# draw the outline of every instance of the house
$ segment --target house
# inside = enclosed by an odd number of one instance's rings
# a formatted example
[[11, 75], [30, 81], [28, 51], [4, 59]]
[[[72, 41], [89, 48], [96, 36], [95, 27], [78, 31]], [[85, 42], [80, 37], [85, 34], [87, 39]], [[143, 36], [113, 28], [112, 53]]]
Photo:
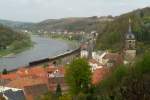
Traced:
[[38, 66], [30, 68], [21, 68], [16, 71], [17, 72], [10, 73], [6, 75], [1, 75], [1, 80], [5, 80], [5, 82], [0, 82], [2, 86], [3, 85], [9, 86], [11, 87], [24, 89], [25, 86], [33, 86], [39, 84], [46, 84], [48, 88], [51, 92], [54, 92], [56, 89], [58, 82], [61, 85], [62, 91], [66, 91], [68, 87], [64, 80], [64, 77], [65, 71], [64, 67], [60, 66], [55, 66], [49, 65], [49, 66], [45, 68], [41, 66]]
[[50, 91], [54, 92], [56, 90], [57, 84], [60, 84], [62, 91], [65, 92], [68, 90], [68, 85], [66, 84], [64, 79], [65, 71], [64, 67], [49, 67], [47, 68], [48, 76], [48, 83]]
[[27, 100], [34, 100], [35, 98], [36, 97], [48, 92], [48, 86], [44, 80], [45, 79], [38, 78], [34, 78], [27, 77], [23, 78], [20, 78], [12, 81], [5, 85], [8, 87], [18, 88], [23, 90], [24, 93]]
[[102, 63], [102, 58], [109, 52], [105, 51], [107, 52], [103, 51], [98, 51], [96, 52], [92, 52], [92, 59], [94, 59], [98, 62], [102, 64], [103, 62]]
[[[114, 66], [118, 65], [123, 64], [123, 58], [121, 54], [117, 53], [107, 53], [103, 56], [102, 60], [102, 64], [107, 65], [107, 67], [111, 67]], [[109, 65], [110, 65], [111, 66], [109, 66]]]
[[36, 84], [38, 85], [24, 86], [24, 90], [26, 97], [27, 100], [33, 100], [37, 99], [37, 97], [46, 93], [48, 93], [48, 88], [46, 84]]
[[87, 43], [83, 43], [82, 45], [81, 43], [80, 49], [81, 47], [80, 56], [82, 58], [88, 58], [89, 56], [89, 50], [88, 49], [89, 47]]
[[86, 50], [81, 50], [80, 54], [81, 58], [88, 58], [89, 54], [90, 53]]

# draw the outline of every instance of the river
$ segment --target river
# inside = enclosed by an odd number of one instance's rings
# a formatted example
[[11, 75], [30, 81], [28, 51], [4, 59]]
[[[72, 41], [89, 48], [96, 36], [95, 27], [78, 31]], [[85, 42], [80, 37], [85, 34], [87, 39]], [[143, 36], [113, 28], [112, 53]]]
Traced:
[[74, 48], [68, 44], [68, 43], [64, 41], [51, 39], [43, 37], [36, 36], [32, 36], [32, 41], [35, 43], [33, 47], [27, 50], [12, 56], [13, 57], [1, 57], [0, 60], [0, 71], [2, 71], [5, 67], [8, 70], [12, 70], [20, 67], [27, 66], [28, 66], [29, 62], [30, 62], [46, 58], [56, 56], [60, 54], [64, 53], [68, 50], [72, 50]]

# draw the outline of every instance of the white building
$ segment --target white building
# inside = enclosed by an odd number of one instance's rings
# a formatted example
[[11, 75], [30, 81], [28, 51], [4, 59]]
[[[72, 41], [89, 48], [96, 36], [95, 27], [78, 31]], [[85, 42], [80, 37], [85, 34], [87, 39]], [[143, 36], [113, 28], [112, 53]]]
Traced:
[[81, 58], [88, 58], [89, 52], [86, 50], [81, 50], [80, 54]]
[[92, 59], [93, 59], [102, 64], [103, 64], [103, 57], [109, 52], [105, 51], [107, 52], [99, 51], [97, 52], [92, 52]]
[[96, 70], [104, 67], [104, 66], [95, 60], [94, 59], [90, 59], [92, 60], [89, 60], [89, 65], [91, 66], [91, 70], [92, 72]]

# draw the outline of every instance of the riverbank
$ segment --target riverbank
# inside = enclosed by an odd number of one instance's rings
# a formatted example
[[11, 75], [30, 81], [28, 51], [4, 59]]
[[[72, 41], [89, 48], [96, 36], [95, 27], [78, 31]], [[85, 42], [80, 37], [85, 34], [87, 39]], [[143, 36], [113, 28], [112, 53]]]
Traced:
[[32, 42], [26, 46], [23, 46], [20, 48], [13, 50], [11, 48], [3, 50], [0, 50], [0, 57], [13, 57], [14, 55], [29, 49], [33, 47], [34, 43]]

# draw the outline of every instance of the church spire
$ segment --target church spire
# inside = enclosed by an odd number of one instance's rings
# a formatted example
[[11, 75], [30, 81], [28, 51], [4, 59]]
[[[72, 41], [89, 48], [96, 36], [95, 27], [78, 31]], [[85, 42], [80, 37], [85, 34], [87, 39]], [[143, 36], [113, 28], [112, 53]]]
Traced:
[[129, 18], [129, 27], [128, 32], [131, 33], [132, 33], [131, 24], [131, 18]]

